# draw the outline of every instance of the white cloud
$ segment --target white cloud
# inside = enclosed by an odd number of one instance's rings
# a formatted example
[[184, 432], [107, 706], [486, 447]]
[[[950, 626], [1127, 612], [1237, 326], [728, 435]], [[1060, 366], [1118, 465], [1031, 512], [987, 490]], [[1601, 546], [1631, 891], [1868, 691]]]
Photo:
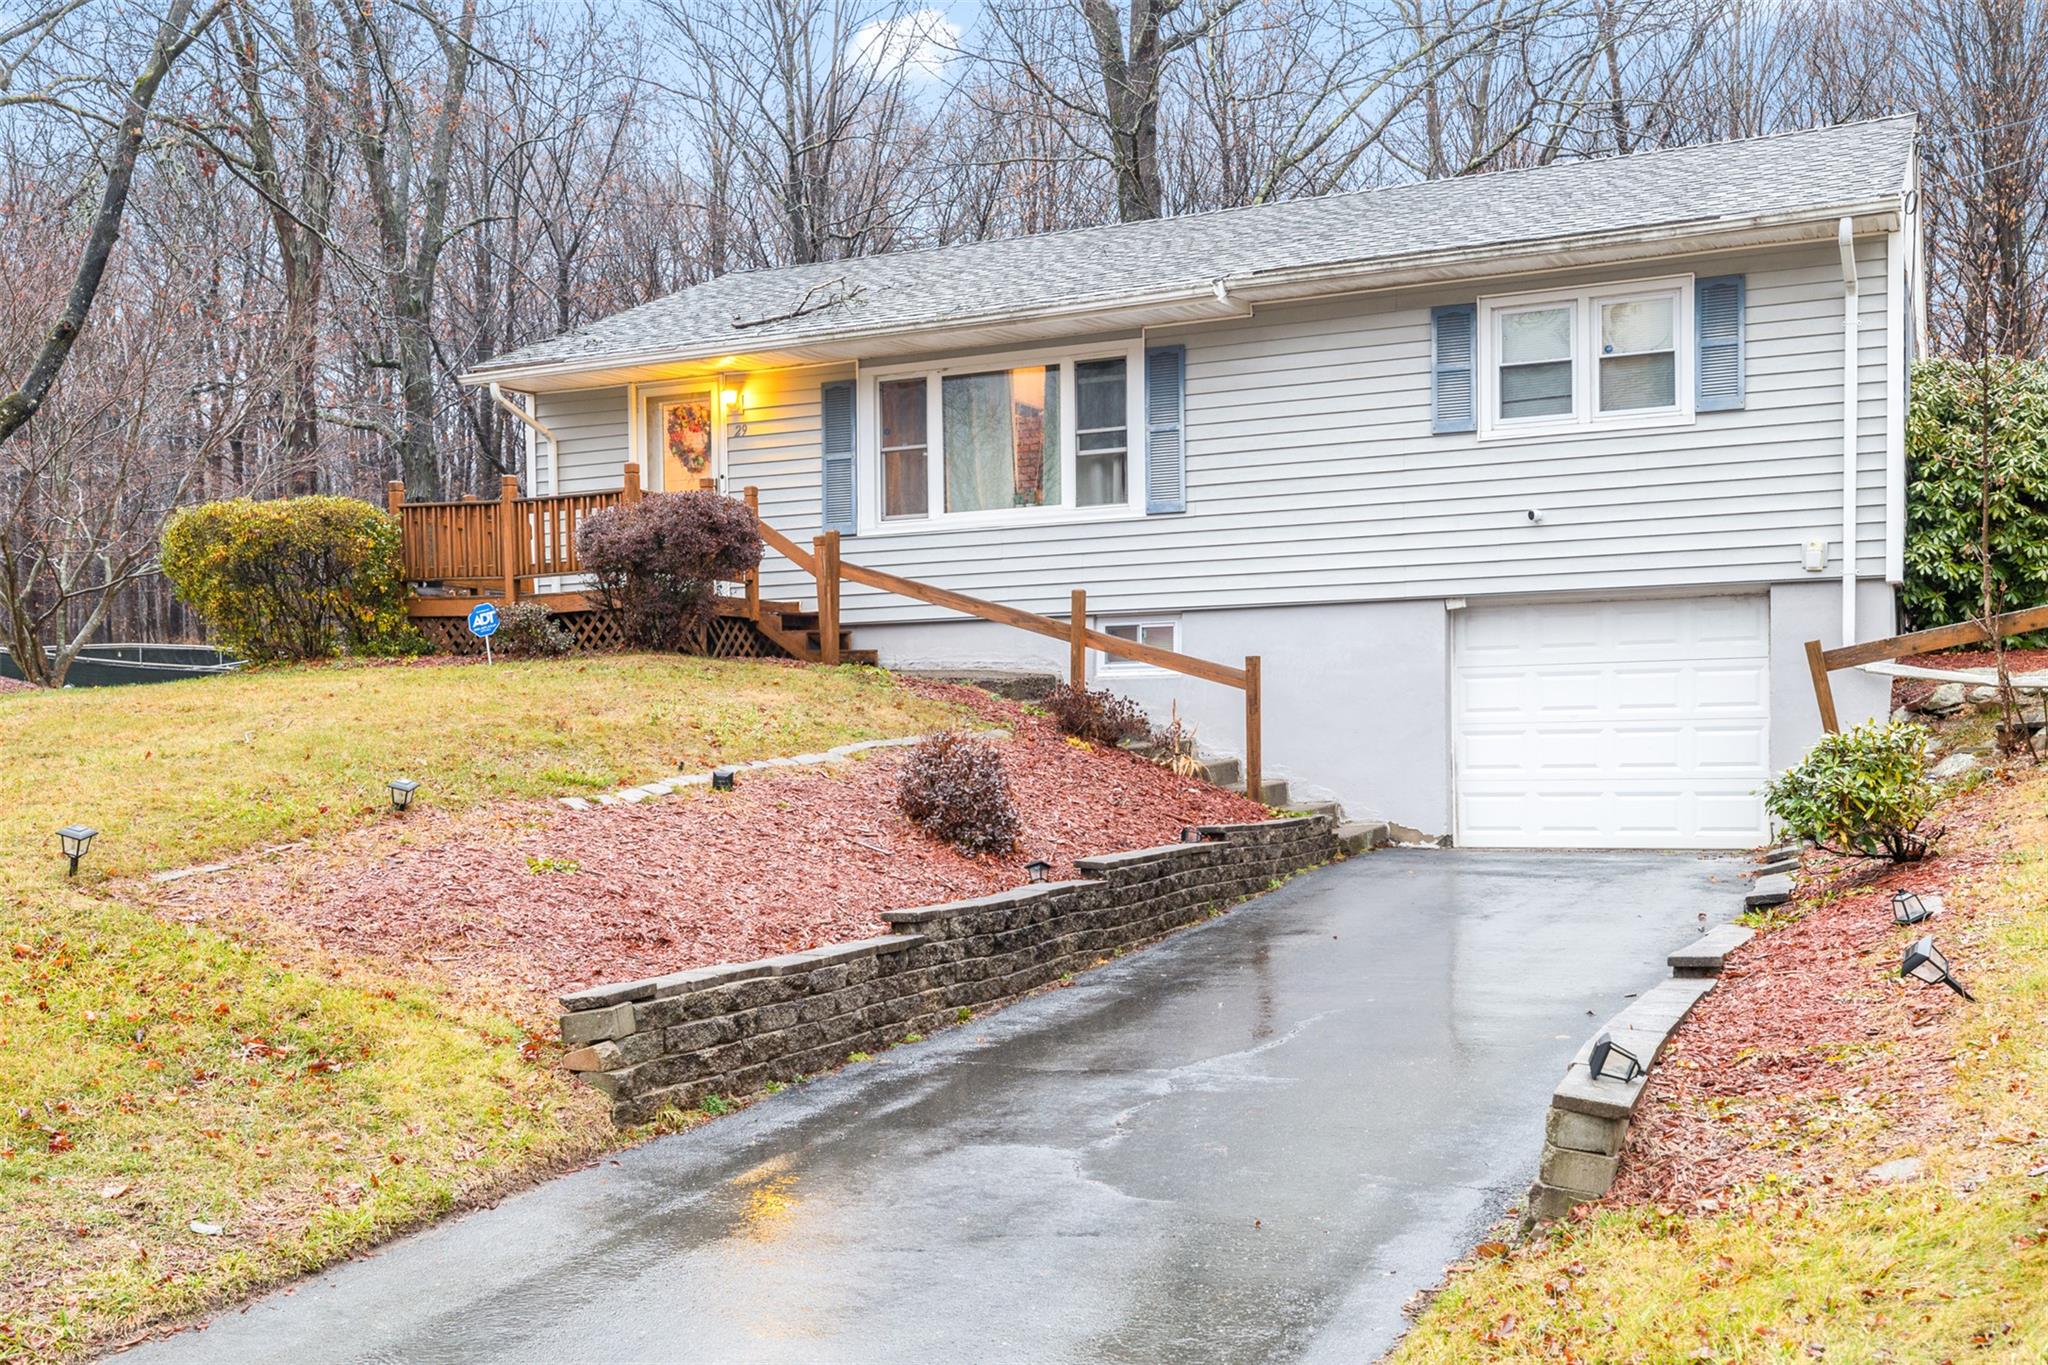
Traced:
[[857, 63], [872, 64], [892, 74], [899, 72], [913, 79], [932, 80], [941, 77], [959, 45], [960, 30], [942, 11], [928, 8], [904, 12], [889, 19], [873, 21], [859, 30], [851, 41], [851, 55]]

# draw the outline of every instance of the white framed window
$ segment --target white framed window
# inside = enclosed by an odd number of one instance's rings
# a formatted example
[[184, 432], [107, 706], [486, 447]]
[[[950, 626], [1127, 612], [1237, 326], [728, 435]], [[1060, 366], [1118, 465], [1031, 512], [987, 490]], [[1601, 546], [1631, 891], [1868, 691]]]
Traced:
[[1143, 514], [1143, 471], [1134, 434], [1143, 432], [1143, 346], [1134, 340], [1086, 348], [982, 356], [938, 363], [864, 369], [860, 387], [862, 533], [884, 534], [925, 529]]
[[[1177, 618], [1148, 617], [1108, 619], [1098, 621], [1098, 629], [1115, 638], [1180, 653], [1180, 623]], [[1098, 673], [1109, 676], [1160, 674], [1171, 672], [1155, 665], [1098, 651]]]
[[1694, 415], [1693, 276], [1683, 276], [1569, 290], [1546, 291], [1479, 299], [1478, 324], [1478, 436], [1483, 440], [1691, 423]]

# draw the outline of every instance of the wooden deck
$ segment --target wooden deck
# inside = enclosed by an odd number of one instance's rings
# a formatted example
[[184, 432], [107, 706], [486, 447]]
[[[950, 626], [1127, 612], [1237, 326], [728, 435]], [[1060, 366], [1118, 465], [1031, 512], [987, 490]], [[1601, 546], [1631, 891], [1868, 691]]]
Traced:
[[[478, 653], [479, 645], [467, 632], [465, 618], [478, 601], [540, 601], [576, 634], [580, 646], [597, 649], [622, 644], [616, 622], [583, 592], [563, 589], [560, 582], [585, 573], [575, 548], [576, 534], [586, 517], [606, 508], [637, 503], [642, 496], [639, 467], [627, 462], [619, 490], [556, 496], [522, 497], [516, 478], [505, 476], [495, 501], [407, 502], [401, 482], [388, 485], [388, 509], [400, 520], [403, 561], [412, 593], [408, 614], [428, 638], [447, 652]], [[721, 657], [787, 657], [826, 664], [876, 662], [874, 651], [852, 649], [849, 631], [840, 624], [840, 591], [846, 582], [1067, 642], [1072, 682], [1085, 687], [1087, 650], [1098, 650], [1244, 692], [1246, 791], [1261, 791], [1261, 660], [1250, 655], [1240, 668], [1125, 640], [1088, 628], [1085, 590], [1072, 591], [1069, 617], [1063, 621], [845, 561], [837, 531], [815, 537], [809, 550], [759, 518], [757, 490], [748, 486], [742, 498], [755, 517], [765, 548], [781, 555], [815, 583], [815, 607], [761, 598], [759, 570], [750, 571], [736, 593], [720, 596], [703, 644], [704, 652]]]

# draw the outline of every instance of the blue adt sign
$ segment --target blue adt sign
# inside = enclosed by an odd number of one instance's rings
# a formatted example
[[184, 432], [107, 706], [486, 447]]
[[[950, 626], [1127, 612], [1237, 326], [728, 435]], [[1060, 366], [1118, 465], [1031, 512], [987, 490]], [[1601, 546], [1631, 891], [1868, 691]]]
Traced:
[[493, 604], [486, 602], [475, 606], [468, 615], [467, 622], [469, 631], [476, 637], [487, 639], [499, 629], [500, 621], [498, 608]]

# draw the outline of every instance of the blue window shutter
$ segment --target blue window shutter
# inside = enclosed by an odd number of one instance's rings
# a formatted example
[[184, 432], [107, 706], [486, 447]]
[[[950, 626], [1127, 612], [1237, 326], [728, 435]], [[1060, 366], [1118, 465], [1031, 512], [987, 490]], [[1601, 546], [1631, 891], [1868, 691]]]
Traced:
[[1147, 349], [1145, 356], [1146, 442], [1146, 510], [1148, 514], [1180, 513], [1186, 511], [1185, 455], [1184, 444], [1185, 346], [1175, 345]]
[[853, 381], [828, 382], [821, 386], [821, 455], [822, 529], [851, 536], [857, 531], [855, 488], [855, 393]]
[[1476, 303], [1432, 307], [1431, 430], [1436, 433], [1472, 432], [1476, 430], [1475, 369]]
[[1696, 411], [1743, 409], [1746, 396], [1745, 279], [1741, 274], [1697, 280], [1695, 289], [1696, 349]]

